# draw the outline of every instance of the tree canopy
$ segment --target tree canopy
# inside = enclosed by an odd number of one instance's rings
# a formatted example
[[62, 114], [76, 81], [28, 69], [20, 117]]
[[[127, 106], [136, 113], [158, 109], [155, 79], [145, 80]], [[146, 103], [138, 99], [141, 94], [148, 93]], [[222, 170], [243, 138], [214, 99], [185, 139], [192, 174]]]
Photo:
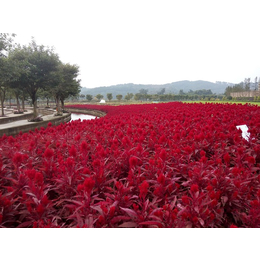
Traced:
[[246, 91], [244, 87], [243, 86], [243, 82], [239, 83], [241, 84], [237, 84], [233, 86], [228, 86], [226, 89], [224, 94], [228, 97], [231, 96], [231, 93], [236, 92], [241, 92]]
[[113, 98], [113, 97], [112, 93], [108, 93], [107, 96], [107, 98], [110, 102]]
[[36, 118], [38, 114], [37, 109], [37, 93], [39, 89], [45, 89], [49, 85], [52, 80], [53, 72], [58, 70], [59, 59], [58, 55], [54, 53], [52, 49], [47, 48], [42, 45], [37, 45], [33, 39], [32, 42], [27, 46], [20, 47], [15, 49], [14, 51], [9, 54], [14, 59], [21, 62], [22, 61], [24, 65], [20, 75], [21, 76], [19, 80], [22, 84], [23, 89], [28, 93], [31, 99], [33, 105], [34, 111], [34, 118]]
[[14, 75], [13, 74], [13, 70], [10, 65], [11, 65], [7, 56], [8, 52], [12, 47], [13, 40], [16, 34], [0, 33], [0, 94], [1, 108], [2, 116], [4, 116], [4, 103], [5, 97], [9, 82], [11, 81]]
[[58, 55], [54, 52], [53, 48], [46, 47], [42, 45], [37, 45], [34, 39], [27, 45], [22, 46], [18, 45], [11, 49], [11, 44], [14, 36], [1, 33], [0, 36], [0, 84], [1, 88], [0, 90], [1, 100], [3, 99], [7, 88], [9, 88], [16, 97], [18, 109], [19, 109], [19, 98], [24, 98], [26, 94], [30, 97], [34, 110], [34, 118], [37, 118], [38, 114], [37, 107], [37, 102], [39, 91], [47, 97], [54, 96], [58, 105], [61, 101], [63, 107], [65, 99], [71, 96], [77, 96], [80, 92], [80, 80], [77, 79], [79, 75], [79, 68], [77, 65], [65, 64], [61, 62]]
[[49, 88], [49, 92], [52, 93], [56, 100], [57, 105], [58, 115], [62, 113], [60, 109], [59, 102], [61, 101], [63, 111], [64, 109], [64, 101], [69, 97], [78, 95], [80, 92], [80, 82], [77, 78], [79, 74], [79, 69], [78, 65], [64, 64], [60, 62], [56, 71], [53, 72], [52, 77], [53, 78], [51, 82], [48, 87]]

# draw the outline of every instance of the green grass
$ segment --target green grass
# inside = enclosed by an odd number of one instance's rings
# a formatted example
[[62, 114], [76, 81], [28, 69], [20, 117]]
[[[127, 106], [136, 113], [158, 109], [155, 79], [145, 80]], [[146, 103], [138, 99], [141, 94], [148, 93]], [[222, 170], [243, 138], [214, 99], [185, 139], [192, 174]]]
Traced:
[[241, 101], [181, 101], [184, 103], [203, 103], [201, 104], [209, 103], [213, 103], [228, 104], [244, 104], [242, 105], [247, 104], [258, 105], [259, 107], [260, 103], [260, 102], [248, 101], [249, 102]]
[[[134, 101], [136, 100], [127, 101], [123, 100], [119, 102], [120, 101], [116, 101], [112, 100], [114, 101], [108, 101], [104, 104], [100, 104], [99, 102], [86, 102], [88, 101], [82, 102], [67, 102], [65, 105], [85, 104], [89, 104], [104, 105], [109, 105], [118, 106], [122, 105], [141, 104], [146, 104], [153, 103], [153, 101]], [[231, 101], [225, 100], [227, 101], [181, 101], [179, 102], [186, 103], [200, 103], [204, 104], [208, 103], [230, 104], [249, 104], [256, 105], [260, 106], [260, 102], [248, 101], [249, 102], [241, 101]], [[176, 101], [162, 101], [158, 103], [163, 103], [174, 102]]]

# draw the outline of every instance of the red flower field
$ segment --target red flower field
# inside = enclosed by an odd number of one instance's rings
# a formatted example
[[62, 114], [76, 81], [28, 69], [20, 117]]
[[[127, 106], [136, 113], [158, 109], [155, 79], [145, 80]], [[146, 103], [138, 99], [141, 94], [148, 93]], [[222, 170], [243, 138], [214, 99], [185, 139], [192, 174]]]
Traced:
[[[216, 228], [227, 227], [260, 227], [260, 107], [250, 105], [206, 104], [185, 104], [177, 103], [115, 106], [74, 105], [78, 109], [97, 109], [106, 112], [107, 116], [94, 120], [81, 122], [80, 120], [54, 127], [50, 125], [47, 129], [43, 129], [13, 137], [0, 137], [0, 226], [9, 228], [24, 227], [46, 228], [50, 227], [71, 228], [79, 227], [112, 228], [125, 227], [138, 228], [157, 227], [161, 228], [208, 227]], [[250, 136], [249, 140], [243, 139], [241, 130], [236, 129], [240, 125], [248, 125]]]

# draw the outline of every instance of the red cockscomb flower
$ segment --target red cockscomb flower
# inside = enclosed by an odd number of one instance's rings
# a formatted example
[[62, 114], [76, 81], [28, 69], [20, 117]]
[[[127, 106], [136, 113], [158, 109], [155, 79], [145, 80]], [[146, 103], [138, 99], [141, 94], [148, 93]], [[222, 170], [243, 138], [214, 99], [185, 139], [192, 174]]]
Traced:
[[54, 155], [54, 151], [52, 149], [48, 148], [47, 148], [44, 153], [44, 157], [48, 159], [52, 158]]
[[190, 189], [192, 193], [197, 193], [195, 192], [199, 191], [199, 186], [196, 184], [192, 184], [191, 188]]
[[95, 180], [94, 180], [91, 178], [86, 178], [84, 182], [84, 187], [85, 191], [89, 194], [91, 194], [92, 191], [95, 185]]
[[139, 194], [140, 198], [145, 198], [148, 192], [149, 185], [147, 181], [145, 181], [140, 185], [139, 186], [140, 196]]

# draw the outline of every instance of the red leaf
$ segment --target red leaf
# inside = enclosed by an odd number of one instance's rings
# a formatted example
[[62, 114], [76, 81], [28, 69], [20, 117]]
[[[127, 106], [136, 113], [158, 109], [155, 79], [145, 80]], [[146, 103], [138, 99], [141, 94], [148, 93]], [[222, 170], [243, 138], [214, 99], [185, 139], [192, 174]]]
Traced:
[[113, 224], [113, 225], [117, 223], [122, 221], [126, 221], [131, 220], [131, 218], [127, 216], [117, 216], [112, 219], [111, 220], [111, 224]]
[[124, 208], [120, 207], [120, 209], [127, 213], [131, 218], [138, 218], [138, 217], [137, 213], [133, 210], [132, 209]]
[[33, 223], [31, 222], [33, 221], [26, 221], [28, 222], [24, 222], [17, 226], [17, 228], [27, 228], [31, 227]]
[[121, 228], [136, 228], [137, 227], [137, 223], [133, 222], [126, 222], [121, 225], [117, 227]]
[[[63, 200], [63, 202], [68, 202], [73, 203], [79, 206], [82, 206], [83, 204], [83, 202], [74, 200]], [[62, 202], [62, 201], [61, 200], [61, 202]]]
[[102, 215], [104, 215], [104, 213], [100, 206], [91, 206], [89, 207], [97, 211]]
[[146, 212], [149, 205], [150, 202], [149, 199], [147, 199], [144, 204], [144, 209]]
[[173, 201], [172, 201], [170, 205], [170, 208], [172, 211], [175, 206], [177, 201], [177, 196], [175, 196]]
[[221, 199], [223, 205], [224, 207], [227, 201], [228, 201], [228, 197], [224, 196], [222, 196]]
[[163, 228], [164, 227], [163, 223], [156, 221], [147, 221], [139, 223], [139, 225], [143, 225], [154, 226], [158, 226], [159, 228]]
[[203, 228], [205, 223], [203, 220], [204, 219], [198, 218], [198, 220], [200, 223]]

